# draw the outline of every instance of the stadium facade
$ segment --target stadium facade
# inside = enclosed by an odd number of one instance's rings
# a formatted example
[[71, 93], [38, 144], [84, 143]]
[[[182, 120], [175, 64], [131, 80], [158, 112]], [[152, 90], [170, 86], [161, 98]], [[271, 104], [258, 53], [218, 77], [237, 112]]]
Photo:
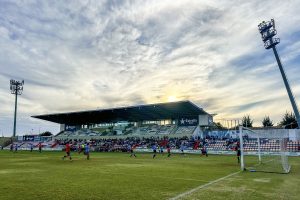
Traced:
[[[32, 117], [56, 123], [60, 124], [61, 131], [74, 131], [82, 129], [94, 129], [98, 127], [115, 126], [124, 124], [126, 125], [130, 124], [134, 127], [140, 127], [146, 124], [171, 125], [178, 127], [195, 127], [194, 131], [197, 135], [200, 130], [200, 127], [206, 127], [211, 125], [213, 121], [213, 116], [195, 104], [189, 101], [180, 101], [174, 102], [152, 104], [114, 108], [83, 111], [76, 112], [60, 113], [32, 116]], [[121, 135], [120, 131], [116, 130], [117, 133]]]

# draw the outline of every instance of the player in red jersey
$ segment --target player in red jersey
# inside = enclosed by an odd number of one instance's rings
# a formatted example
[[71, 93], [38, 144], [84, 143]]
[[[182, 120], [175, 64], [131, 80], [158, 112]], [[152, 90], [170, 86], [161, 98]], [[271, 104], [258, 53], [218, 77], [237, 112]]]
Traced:
[[171, 148], [169, 144], [167, 144], [167, 149], [168, 157], [172, 156], [171, 155]]
[[70, 160], [72, 160], [72, 158], [70, 154], [71, 148], [71, 146], [68, 141], [65, 147], [65, 150], [66, 154], [63, 158], [62, 156], [63, 161], [66, 157], [69, 157]]
[[82, 151], [81, 144], [78, 144], [77, 151], [79, 155]]
[[139, 145], [134, 144], [136, 145], [131, 144], [133, 145], [130, 145], [130, 153], [131, 153], [130, 157], [135, 156], [133, 157], [137, 157], [134, 151], [134, 149]]
[[42, 151], [42, 145], [41, 141], [38, 145], [39, 153], [43, 152]]

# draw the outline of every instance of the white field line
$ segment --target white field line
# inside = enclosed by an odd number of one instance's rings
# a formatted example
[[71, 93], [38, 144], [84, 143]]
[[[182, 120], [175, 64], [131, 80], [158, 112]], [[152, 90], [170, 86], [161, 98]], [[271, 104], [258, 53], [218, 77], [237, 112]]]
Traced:
[[197, 191], [198, 190], [202, 189], [216, 183], [221, 181], [225, 179], [235, 175], [241, 172], [242, 171], [239, 171], [228, 175], [215, 180], [199, 186], [186, 192], [180, 194], [174, 197], [169, 199], [170, 200], [176, 200], [188, 195], [192, 194], [192, 193]]

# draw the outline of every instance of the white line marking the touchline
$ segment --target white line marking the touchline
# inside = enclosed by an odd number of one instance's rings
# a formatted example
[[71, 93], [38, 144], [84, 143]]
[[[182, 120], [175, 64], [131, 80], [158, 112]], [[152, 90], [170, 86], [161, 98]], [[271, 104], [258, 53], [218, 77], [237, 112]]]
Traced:
[[201, 185], [197, 187], [186, 192], [180, 194], [174, 197], [169, 199], [170, 200], [176, 200], [181, 198], [187, 195], [189, 195], [194, 192], [201, 189], [211, 185], [218, 182], [230, 177], [235, 175], [241, 172], [242, 171], [239, 171], [228, 175], [212, 181], [207, 183], [203, 185]]

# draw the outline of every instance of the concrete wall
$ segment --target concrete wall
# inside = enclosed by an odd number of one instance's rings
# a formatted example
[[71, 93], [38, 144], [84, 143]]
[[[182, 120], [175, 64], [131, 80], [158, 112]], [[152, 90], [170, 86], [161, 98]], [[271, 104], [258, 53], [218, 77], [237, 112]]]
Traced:
[[202, 126], [207, 126], [211, 125], [213, 121], [213, 117], [211, 115], [205, 114], [207, 115], [199, 115], [199, 125]]
[[66, 126], [64, 125], [66, 124], [60, 124], [60, 131], [64, 131]]

